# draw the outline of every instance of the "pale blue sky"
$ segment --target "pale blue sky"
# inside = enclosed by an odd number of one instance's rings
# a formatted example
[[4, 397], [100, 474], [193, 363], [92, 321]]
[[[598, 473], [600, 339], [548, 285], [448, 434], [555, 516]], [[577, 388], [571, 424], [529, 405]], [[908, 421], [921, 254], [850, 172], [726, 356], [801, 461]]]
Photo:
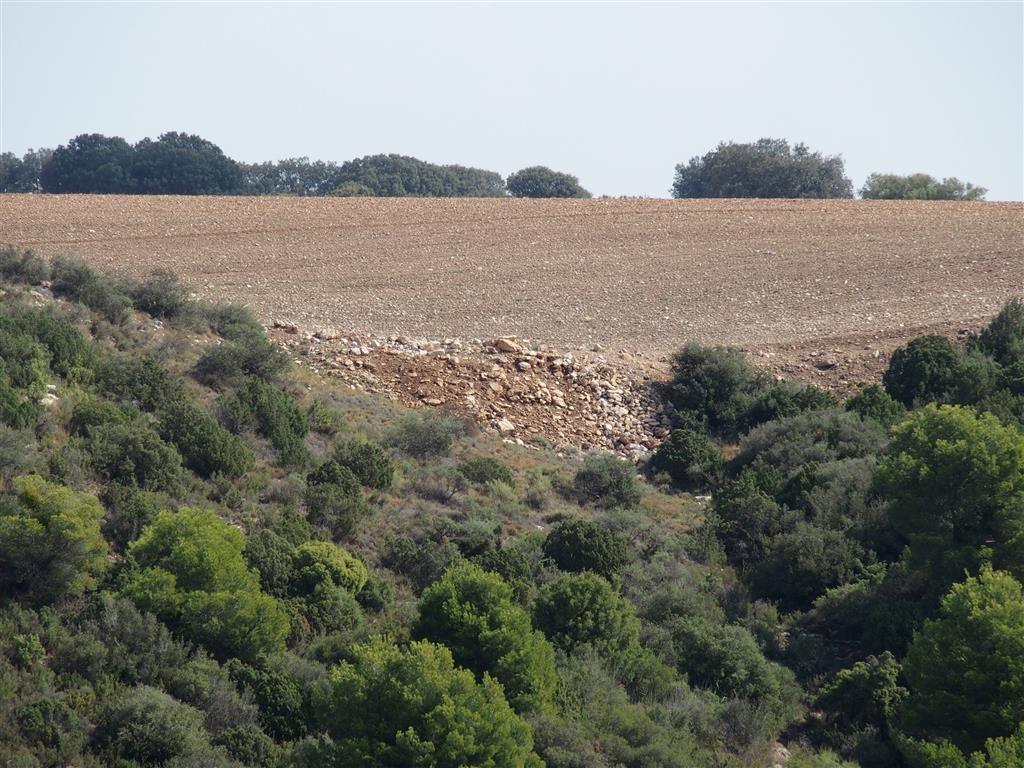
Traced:
[[49, 3], [2, 1], [1, 150], [21, 153], [29, 147], [54, 146], [84, 131], [120, 135], [131, 141], [170, 130], [199, 133], [237, 159], [251, 161], [302, 155], [340, 161], [377, 152], [407, 153], [433, 162], [472, 165], [507, 173], [539, 163], [573, 173], [595, 194], [667, 196], [675, 164], [712, 148], [721, 140], [750, 141], [762, 136], [789, 138], [830, 154], [841, 152], [856, 186], [872, 171], [956, 176], [990, 188], [989, 199], [1022, 199], [1024, 124], [1024, 7], [1023, 3], [587, 4]]

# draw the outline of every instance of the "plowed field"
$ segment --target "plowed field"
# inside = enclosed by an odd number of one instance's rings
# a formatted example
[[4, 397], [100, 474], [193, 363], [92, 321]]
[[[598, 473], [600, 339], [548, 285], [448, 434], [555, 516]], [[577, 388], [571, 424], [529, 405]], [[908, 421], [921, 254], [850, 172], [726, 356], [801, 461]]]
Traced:
[[600, 344], [614, 352], [624, 348], [651, 360], [672, 351], [687, 339], [738, 345], [783, 356], [793, 364], [805, 350], [820, 348], [824, 353], [889, 346], [926, 328], [950, 331], [977, 326], [1008, 297], [1024, 293], [1024, 205], [1011, 203], [715, 200], [607, 200], [335, 199], [2, 195], [0, 199], [0, 243], [17, 243], [47, 255], [73, 251], [100, 267], [137, 275], [156, 267], [174, 268], [200, 295], [248, 303], [264, 320], [285, 319], [310, 328], [329, 326], [345, 332], [491, 338], [510, 334], [569, 347]]

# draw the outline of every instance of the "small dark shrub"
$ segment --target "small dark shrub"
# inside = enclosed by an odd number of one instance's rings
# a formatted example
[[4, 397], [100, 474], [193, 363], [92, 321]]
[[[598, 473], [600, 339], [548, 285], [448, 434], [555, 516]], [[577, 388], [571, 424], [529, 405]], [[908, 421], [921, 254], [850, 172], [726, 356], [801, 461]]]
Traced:
[[188, 297], [187, 291], [175, 274], [169, 270], [157, 269], [144, 281], [133, 287], [132, 296], [136, 308], [154, 317], [170, 319], [180, 314], [186, 305]]
[[677, 486], [685, 490], [699, 490], [718, 485], [724, 473], [725, 463], [721, 452], [706, 434], [688, 429], [673, 429], [666, 441], [659, 446], [651, 462], [652, 469], [657, 472], [667, 472]]
[[63, 378], [78, 381], [89, 378], [95, 358], [92, 345], [76, 326], [51, 311], [33, 310], [16, 312], [13, 319], [23, 331], [33, 337], [49, 352], [50, 357], [49, 364], [52, 371]]
[[38, 285], [50, 278], [50, 270], [45, 261], [30, 250], [20, 251], [16, 247], [8, 245], [0, 248], [0, 276], [9, 281], [31, 285]]
[[267, 438], [279, 453], [282, 463], [295, 465], [305, 461], [307, 454], [303, 441], [310, 428], [305, 414], [288, 394], [279, 388], [259, 379], [250, 377], [240, 389], [221, 398], [219, 404], [225, 421], [231, 430], [238, 433], [252, 427], [259, 434]]
[[601, 507], [633, 506], [639, 502], [641, 493], [636, 481], [636, 470], [631, 464], [611, 454], [594, 454], [587, 457], [582, 468], [577, 473], [574, 480], [574, 493], [582, 503], [593, 503]]
[[493, 457], [479, 457], [462, 462], [457, 468], [470, 482], [485, 484], [493, 481], [497, 481], [512, 487], [515, 487], [515, 478], [511, 469]]
[[175, 445], [182, 456], [185, 465], [201, 476], [207, 478], [217, 473], [232, 477], [241, 476], [253, 466], [255, 457], [245, 443], [222, 427], [215, 419], [204, 412], [191, 402], [183, 399], [171, 403], [160, 410], [158, 417], [160, 434], [166, 440]]
[[927, 335], [915, 339], [893, 352], [883, 380], [886, 391], [896, 400], [908, 407], [929, 402], [948, 403], [956, 402], [961, 380], [962, 353], [945, 336]]
[[362, 496], [360, 489], [354, 495], [350, 489], [331, 483], [325, 483], [308, 486], [305, 496], [308, 520], [313, 524], [327, 529], [335, 539], [343, 539], [352, 535], [361, 521], [369, 516], [371, 511]]
[[462, 436], [465, 432], [465, 426], [462, 422], [431, 412], [417, 412], [406, 415], [387, 435], [387, 443], [395, 449], [415, 458], [423, 458], [443, 455], [447, 453], [456, 437]]
[[332, 459], [323, 463], [307, 475], [306, 480], [308, 486], [331, 484], [338, 486], [351, 496], [361, 495], [361, 484], [359, 480], [351, 469]]
[[906, 411], [904, 405], [891, 397], [883, 388], [876, 384], [872, 384], [862, 389], [855, 395], [847, 399], [844, 406], [845, 410], [859, 414], [864, 419], [870, 419], [887, 428], [892, 426], [902, 418]]
[[142, 424], [110, 422], [89, 427], [83, 445], [92, 460], [93, 468], [106, 482], [138, 487], [145, 490], [162, 491], [173, 491], [179, 483], [181, 475], [181, 456], [173, 446], [166, 443], [151, 429]]
[[197, 380], [206, 385], [219, 388], [242, 385], [246, 377], [252, 376], [269, 382], [278, 378], [289, 366], [289, 358], [285, 352], [267, 340], [261, 329], [261, 335], [242, 336], [237, 340], [228, 340], [209, 348], [196, 363], [192, 373]]
[[55, 294], [81, 303], [100, 314], [112, 323], [123, 324], [130, 316], [133, 303], [127, 289], [112, 278], [101, 276], [83, 261], [66, 257], [58, 257], [53, 260], [51, 269], [52, 275], [52, 289]]
[[704, 423], [712, 432], [733, 437], [741, 427], [757, 393], [766, 387], [766, 378], [748, 364], [741, 350], [723, 347], [705, 347], [695, 344], [689, 344], [672, 359], [673, 376], [667, 392], [668, 398], [677, 409], [690, 415], [691, 422]]
[[115, 399], [132, 404], [145, 411], [152, 412], [183, 400], [187, 397], [184, 383], [169, 372], [152, 358], [143, 356], [113, 355], [100, 362], [97, 367], [96, 382], [101, 392]]
[[549, 533], [543, 545], [543, 551], [561, 570], [571, 572], [591, 571], [609, 579], [630, 561], [629, 546], [624, 538], [595, 523], [579, 519], [561, 521]]
[[1024, 361], [1024, 299], [1014, 298], [1007, 302], [995, 318], [975, 337], [971, 339], [970, 346], [993, 358], [1002, 366], [1008, 366]]
[[380, 490], [385, 490], [391, 487], [393, 481], [394, 467], [387, 453], [378, 444], [356, 439], [337, 443], [333, 452], [333, 461], [350, 469], [363, 485]]
[[755, 396], [747, 412], [741, 419], [743, 429], [749, 429], [770, 421], [795, 415], [802, 412], [834, 408], [838, 403], [836, 397], [829, 392], [817, 387], [788, 382], [776, 382], [762, 389]]

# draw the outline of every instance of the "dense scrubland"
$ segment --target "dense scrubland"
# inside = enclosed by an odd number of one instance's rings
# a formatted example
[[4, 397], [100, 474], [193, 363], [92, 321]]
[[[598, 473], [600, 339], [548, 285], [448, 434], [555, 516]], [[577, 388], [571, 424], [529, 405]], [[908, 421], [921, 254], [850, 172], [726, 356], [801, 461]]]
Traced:
[[174, 275], [160, 271], [138, 282], [105, 276], [69, 256], [47, 262], [12, 247], [0, 253], [4, 289], [0, 332], [0, 763], [12, 766], [542, 766], [558, 768], [723, 766], [1009, 768], [1024, 762], [1024, 305], [1015, 299], [965, 345], [926, 335], [894, 352], [883, 381], [842, 402], [829, 392], [759, 374], [736, 349], [689, 345], [678, 351], [661, 394], [675, 406], [675, 427], [649, 464], [638, 468], [610, 454], [579, 455], [507, 446], [450, 413], [407, 411], [294, 368], [248, 310], [192, 301]]

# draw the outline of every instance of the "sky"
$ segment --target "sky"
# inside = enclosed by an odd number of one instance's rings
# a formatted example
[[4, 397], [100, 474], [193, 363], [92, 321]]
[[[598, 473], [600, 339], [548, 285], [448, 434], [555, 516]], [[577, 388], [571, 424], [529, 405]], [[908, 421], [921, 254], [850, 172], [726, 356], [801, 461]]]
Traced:
[[845, 159], [847, 173], [858, 188], [872, 171], [959, 177], [989, 189], [988, 200], [1022, 200], [1024, 188], [1024, 3], [871, 3], [272, 3], [0, 2], [0, 152], [56, 146], [81, 133], [120, 135], [132, 142], [173, 130], [200, 134], [236, 159], [250, 162], [300, 156], [339, 162], [368, 154], [396, 153], [510, 173], [525, 166], [544, 165], [574, 174], [593, 194], [668, 196], [675, 165], [714, 148], [721, 141], [784, 138]]

